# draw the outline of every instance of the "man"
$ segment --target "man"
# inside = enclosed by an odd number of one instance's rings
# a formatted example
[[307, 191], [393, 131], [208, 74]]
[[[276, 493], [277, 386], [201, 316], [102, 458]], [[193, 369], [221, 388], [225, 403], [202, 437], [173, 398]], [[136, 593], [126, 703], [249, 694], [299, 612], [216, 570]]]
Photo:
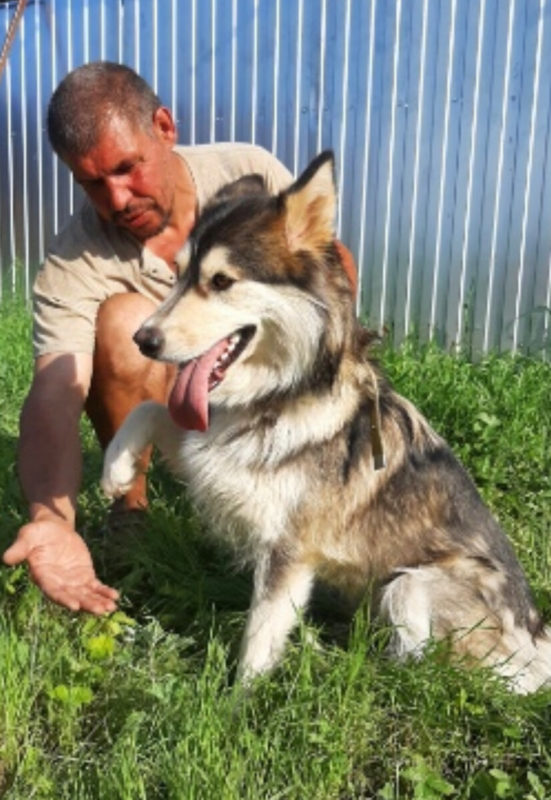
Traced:
[[[131, 408], [148, 397], [165, 403], [172, 378], [171, 367], [142, 357], [131, 336], [177, 281], [176, 254], [185, 242], [203, 205], [222, 185], [247, 173], [261, 173], [270, 191], [278, 192], [291, 183], [292, 175], [271, 154], [253, 145], [229, 144], [177, 147], [173, 117], [145, 82], [128, 67], [108, 62], [96, 62], [77, 68], [64, 79], [53, 94], [48, 111], [48, 132], [52, 146], [87, 195], [87, 201], [57, 238], [34, 284], [34, 378], [21, 415], [18, 461], [20, 480], [30, 508], [30, 521], [20, 529], [13, 545], [3, 554], [6, 565], [27, 561], [32, 579], [49, 598], [69, 608], [100, 614], [115, 610], [118, 592], [97, 580], [87, 546], [75, 529], [75, 513], [82, 470], [78, 419], [85, 409], [104, 448]], [[145, 476], [140, 477], [123, 500], [125, 510], [147, 506]], [[354, 268], [348, 252], [342, 247], [343, 264], [354, 281]]]

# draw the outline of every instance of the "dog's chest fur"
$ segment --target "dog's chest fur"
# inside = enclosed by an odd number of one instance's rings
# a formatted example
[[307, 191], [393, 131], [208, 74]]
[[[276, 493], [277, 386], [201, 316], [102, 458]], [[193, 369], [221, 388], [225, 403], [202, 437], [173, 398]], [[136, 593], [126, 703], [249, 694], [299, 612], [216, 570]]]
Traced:
[[253, 414], [248, 416], [223, 412], [216, 415], [207, 434], [183, 436], [179, 446], [177, 470], [183, 475], [195, 501], [210, 518], [214, 529], [221, 532], [243, 556], [255, 558], [259, 548], [273, 544], [290, 533], [293, 518], [317, 484], [316, 467], [311, 461], [312, 439], [317, 438], [310, 424], [293, 426], [285, 415], [276, 419]]
[[[210, 522], [210, 529], [229, 543], [241, 562], [255, 562], [266, 549], [280, 549], [311, 565], [319, 576], [354, 592], [370, 579], [385, 579], [395, 568], [424, 562], [474, 547], [464, 533], [453, 534], [446, 517], [458, 508], [457, 490], [466, 479], [458, 463], [451, 457], [449, 471], [439, 467], [435, 484], [429, 454], [433, 450], [450, 453], [425, 420], [407, 401], [392, 392], [382, 428], [387, 458], [386, 468], [378, 471], [374, 468], [368, 421], [369, 415], [364, 382], [346, 380], [336, 384], [332, 393], [303, 396], [268, 413], [253, 407], [246, 412], [218, 409], [206, 434], [188, 433], [174, 442], [172, 453], [165, 453], [173, 469], [183, 477], [196, 503]], [[358, 446], [351, 443], [351, 431], [359, 418], [363, 419], [363, 438]], [[410, 479], [407, 466], [411, 451], [417, 452], [416, 477]], [[410, 425], [407, 434], [399, 420], [406, 414]], [[488, 543], [483, 540], [476, 549], [486, 556]], [[425, 470], [431, 477], [425, 490], [422, 477]]]
[[[343, 383], [332, 392], [319, 396], [306, 395], [279, 409], [278, 415], [251, 410], [248, 414], [220, 410], [214, 415], [210, 428], [205, 434], [185, 434], [168, 457], [173, 469], [183, 476], [196, 503], [210, 520], [212, 529], [230, 543], [242, 560], [255, 560], [264, 548], [282, 547], [309, 562], [332, 583], [344, 583], [354, 572], [364, 582], [373, 569], [379, 573], [380, 547], [373, 544], [365, 509], [401, 457], [402, 445], [394, 440], [386, 470], [374, 471], [370, 440], [366, 440], [350, 474], [345, 469], [350, 459], [350, 426], [361, 400], [358, 387]], [[392, 439], [395, 426], [390, 424], [386, 435]]]

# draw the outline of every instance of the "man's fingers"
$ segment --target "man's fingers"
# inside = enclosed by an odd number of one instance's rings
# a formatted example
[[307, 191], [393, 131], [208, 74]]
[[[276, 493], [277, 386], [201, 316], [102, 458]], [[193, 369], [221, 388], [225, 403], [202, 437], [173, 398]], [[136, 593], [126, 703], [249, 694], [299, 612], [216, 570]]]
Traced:
[[104, 584], [100, 581], [96, 579], [91, 586], [92, 590], [106, 599], [115, 600], [115, 601], [119, 599], [119, 592], [115, 589]]
[[3, 561], [8, 566], [13, 566], [19, 564], [27, 558], [29, 551], [29, 545], [23, 538], [19, 538], [3, 553]]
[[70, 611], [77, 611], [82, 610], [97, 614], [107, 613], [116, 610], [116, 601], [119, 595], [117, 591], [103, 584], [96, 578], [80, 583], [73, 583], [65, 581], [58, 576], [47, 575], [40, 571], [35, 570], [30, 564], [30, 574], [32, 579], [45, 595], [56, 604], [67, 607]]
[[86, 611], [98, 615], [109, 613], [115, 611], [117, 607], [114, 598], [105, 595], [92, 589], [84, 587], [78, 589], [56, 586], [58, 587], [42, 587], [44, 592], [51, 600], [57, 604], [65, 607], [72, 611]]
[[76, 596], [79, 606], [79, 610], [86, 611], [98, 615], [109, 613], [115, 611], [117, 607], [113, 594], [118, 594], [113, 590], [98, 582], [98, 586], [87, 588], [80, 590]]
[[96, 594], [92, 597], [82, 599], [80, 606], [80, 609], [96, 615], [100, 615], [110, 613], [116, 610], [117, 606], [115, 602], [106, 598], [99, 598]]

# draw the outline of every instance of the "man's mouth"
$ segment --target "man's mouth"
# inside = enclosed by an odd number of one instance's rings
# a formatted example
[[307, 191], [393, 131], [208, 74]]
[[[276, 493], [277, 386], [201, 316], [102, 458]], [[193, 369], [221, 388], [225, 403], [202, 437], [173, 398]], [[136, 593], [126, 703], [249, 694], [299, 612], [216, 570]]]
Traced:
[[138, 228], [144, 225], [148, 220], [150, 213], [156, 209], [152, 204], [150, 204], [137, 208], [128, 209], [128, 208], [123, 211], [117, 211], [113, 213], [112, 218], [113, 223], [117, 225], [129, 228]]
[[205, 431], [208, 427], [208, 394], [224, 380], [227, 371], [247, 346], [256, 331], [255, 325], [248, 325], [238, 330], [228, 337], [218, 342], [201, 356], [181, 364], [168, 404], [169, 410], [174, 421], [184, 429]]
[[141, 227], [147, 219], [147, 215], [151, 210], [150, 208], [146, 208], [134, 213], [128, 215], [128, 214], [118, 218], [117, 221], [119, 224], [123, 224], [128, 227]]

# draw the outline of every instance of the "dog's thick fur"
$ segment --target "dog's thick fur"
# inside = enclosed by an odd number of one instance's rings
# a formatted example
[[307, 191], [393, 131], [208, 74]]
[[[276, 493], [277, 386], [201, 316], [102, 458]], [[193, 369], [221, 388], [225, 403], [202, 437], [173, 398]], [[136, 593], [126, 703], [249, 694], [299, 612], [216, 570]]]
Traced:
[[[134, 410], [107, 449], [102, 485], [109, 495], [123, 494], [135, 477], [139, 453], [152, 441], [187, 485], [216, 532], [226, 537], [241, 557], [255, 564], [254, 591], [238, 671], [245, 680], [274, 666], [317, 577], [358, 595], [375, 584], [380, 612], [393, 626], [393, 649], [398, 655], [419, 654], [430, 637], [448, 639], [454, 652], [472, 662], [492, 665], [520, 693], [534, 690], [551, 680], [551, 639], [536, 610], [524, 576], [508, 542], [455, 457], [412, 404], [394, 392], [366, 355], [370, 337], [355, 319], [353, 294], [335, 249], [333, 223], [336, 202], [332, 155], [324, 152], [287, 191], [276, 197], [268, 196], [256, 175], [231, 185], [205, 210], [192, 235], [180, 284], [134, 337], [145, 354], [179, 365], [202, 364], [208, 353], [218, 353], [209, 382], [209, 423], [203, 418], [189, 424], [206, 430], [184, 431], [178, 422], [180, 397], [173, 398], [171, 413], [162, 405], [147, 402]], [[378, 445], [381, 440], [387, 463], [380, 469]]]

